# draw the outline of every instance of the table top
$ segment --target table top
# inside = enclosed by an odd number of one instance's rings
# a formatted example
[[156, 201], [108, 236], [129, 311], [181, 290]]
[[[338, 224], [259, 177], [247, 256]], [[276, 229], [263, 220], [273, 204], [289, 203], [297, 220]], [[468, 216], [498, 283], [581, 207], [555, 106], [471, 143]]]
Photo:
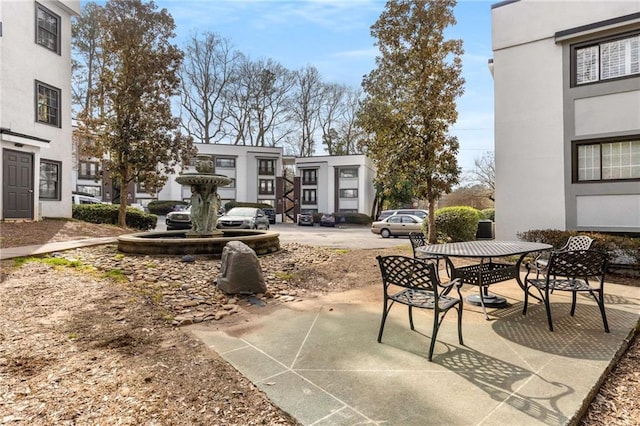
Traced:
[[451, 243], [429, 245], [418, 247], [416, 251], [422, 253], [434, 255], [440, 255], [448, 257], [460, 257], [483, 258], [508, 256], [552, 249], [554, 247], [548, 244], [518, 241], [484, 240], [474, 241]]

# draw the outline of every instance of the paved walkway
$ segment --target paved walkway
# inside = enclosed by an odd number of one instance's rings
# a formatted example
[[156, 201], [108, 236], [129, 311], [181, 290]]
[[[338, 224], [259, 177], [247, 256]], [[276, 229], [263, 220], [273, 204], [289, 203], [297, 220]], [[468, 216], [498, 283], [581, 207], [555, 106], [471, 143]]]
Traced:
[[[432, 323], [431, 312], [413, 311], [417, 332], [410, 331], [405, 307], [394, 306], [388, 319], [382, 344], [376, 342], [382, 306], [381, 291], [378, 286], [334, 294], [298, 303], [261, 307], [247, 306], [240, 323], [214, 323], [194, 325], [185, 328], [219, 354], [259, 387], [275, 403], [305, 425], [354, 425], [358, 424], [393, 425], [555, 425], [574, 424], [589, 404], [593, 391], [622, 353], [638, 324], [640, 316], [640, 288], [611, 284], [606, 285], [606, 307], [611, 333], [604, 333], [597, 306], [587, 297], [580, 296], [575, 317], [569, 317], [570, 296], [554, 293], [552, 301], [555, 332], [548, 332], [544, 307], [534, 302], [525, 318], [522, 314], [522, 292], [513, 280], [491, 286], [491, 292], [507, 298], [510, 307], [489, 310], [490, 321], [485, 320], [480, 308], [466, 303], [463, 318], [464, 347], [458, 344], [454, 313], [446, 317], [438, 335], [433, 362], [426, 361]], [[114, 242], [114, 237], [2, 249], [2, 259]], [[477, 292], [474, 287], [464, 286], [465, 295]]]

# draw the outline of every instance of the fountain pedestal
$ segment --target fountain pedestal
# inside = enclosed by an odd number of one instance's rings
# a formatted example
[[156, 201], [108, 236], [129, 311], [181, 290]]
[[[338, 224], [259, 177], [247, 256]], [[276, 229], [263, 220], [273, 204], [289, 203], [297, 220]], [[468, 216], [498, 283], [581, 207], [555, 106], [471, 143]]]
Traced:
[[220, 236], [224, 233], [216, 229], [217, 219], [217, 213], [220, 207], [220, 199], [217, 193], [217, 187], [228, 185], [232, 180], [226, 176], [215, 174], [214, 163], [210, 156], [206, 155], [198, 155], [196, 165], [196, 173], [183, 173], [176, 177], [176, 181], [183, 185], [190, 185], [192, 193], [191, 200], [191, 213], [192, 229], [186, 232], [186, 237], [191, 238], [207, 238]]

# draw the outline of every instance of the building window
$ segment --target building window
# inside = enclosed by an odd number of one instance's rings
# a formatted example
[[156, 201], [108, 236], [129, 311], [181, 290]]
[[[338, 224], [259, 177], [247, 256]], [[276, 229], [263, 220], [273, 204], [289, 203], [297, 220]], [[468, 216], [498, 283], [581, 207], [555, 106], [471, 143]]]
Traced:
[[358, 176], [358, 169], [356, 168], [342, 168], [344, 169], [340, 169], [340, 178], [357, 178]]
[[585, 143], [577, 145], [575, 180], [580, 181], [595, 181], [618, 180], [640, 179], [640, 139], [636, 140], [619, 141], [611, 142]]
[[222, 158], [216, 157], [215, 164], [216, 162], [216, 167], [225, 168], [235, 168], [235, 158]]
[[97, 198], [101, 198], [102, 193], [101, 188], [100, 186], [86, 185], [77, 185], [76, 190], [77, 192], [90, 195]]
[[78, 169], [78, 178], [83, 179], [94, 179], [98, 176], [99, 172], [99, 163], [97, 162], [80, 161]]
[[259, 194], [263, 195], [266, 194], [274, 194], [274, 181], [271, 179], [260, 179], [259, 182]]
[[317, 169], [303, 169], [302, 172], [302, 185], [317, 185]]
[[41, 160], [40, 165], [40, 176], [39, 185], [40, 191], [39, 198], [45, 200], [61, 200], [60, 199], [61, 162], [46, 160]]
[[618, 78], [640, 75], [640, 33], [621, 37], [572, 46], [573, 81], [574, 85], [579, 85]]
[[60, 90], [40, 82], [36, 81], [36, 116], [37, 122], [48, 124], [60, 127], [60, 118], [59, 114], [61, 102]]
[[302, 194], [302, 204], [316, 204], [317, 200], [317, 191], [314, 189], [303, 189]]
[[358, 189], [340, 189], [339, 195], [340, 193], [340, 198], [357, 198], [358, 196]]
[[36, 4], [36, 43], [56, 53], [60, 54], [60, 26], [61, 18], [46, 8], [39, 4]]
[[259, 174], [262, 175], [275, 175], [275, 160], [271, 159], [259, 159]]

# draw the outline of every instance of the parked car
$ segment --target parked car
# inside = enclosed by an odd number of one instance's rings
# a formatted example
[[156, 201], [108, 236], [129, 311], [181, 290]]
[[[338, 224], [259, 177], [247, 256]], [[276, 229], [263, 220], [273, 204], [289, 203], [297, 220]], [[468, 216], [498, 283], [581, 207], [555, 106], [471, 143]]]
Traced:
[[267, 217], [268, 217], [270, 225], [271, 224], [275, 224], [276, 222], [276, 213], [274, 208], [262, 208], [262, 209]]
[[332, 214], [323, 214], [321, 217], [319, 225], [322, 226], [335, 227], [335, 224], [336, 220], [334, 215]]
[[417, 216], [422, 219], [428, 216], [428, 211], [423, 209], [396, 209], [392, 210], [383, 210], [378, 217], [378, 221], [384, 220], [386, 218], [392, 215], [401, 214], [407, 214]]
[[422, 232], [422, 219], [417, 216], [406, 214], [394, 214], [381, 221], [376, 221], [372, 223], [371, 228], [372, 233], [381, 235], [384, 238], [388, 238], [391, 236], [397, 237], [398, 236], [407, 236], [412, 232]]
[[192, 226], [190, 212], [191, 214], [191, 206], [189, 206], [184, 209], [171, 212], [168, 213], [165, 219], [167, 230], [191, 229]]
[[83, 204], [105, 204], [103, 201], [98, 198], [85, 194], [77, 193], [73, 193], [72, 196], [72, 204], [76, 205]]
[[217, 228], [222, 229], [261, 229], [268, 230], [270, 226], [269, 219], [262, 209], [253, 207], [234, 207], [227, 212], [222, 216], [218, 218], [217, 224]]
[[297, 222], [298, 226], [304, 226], [302, 225], [308, 226], [312, 226], [314, 225], [314, 221], [313, 214], [311, 213], [300, 213], [297, 218]]

